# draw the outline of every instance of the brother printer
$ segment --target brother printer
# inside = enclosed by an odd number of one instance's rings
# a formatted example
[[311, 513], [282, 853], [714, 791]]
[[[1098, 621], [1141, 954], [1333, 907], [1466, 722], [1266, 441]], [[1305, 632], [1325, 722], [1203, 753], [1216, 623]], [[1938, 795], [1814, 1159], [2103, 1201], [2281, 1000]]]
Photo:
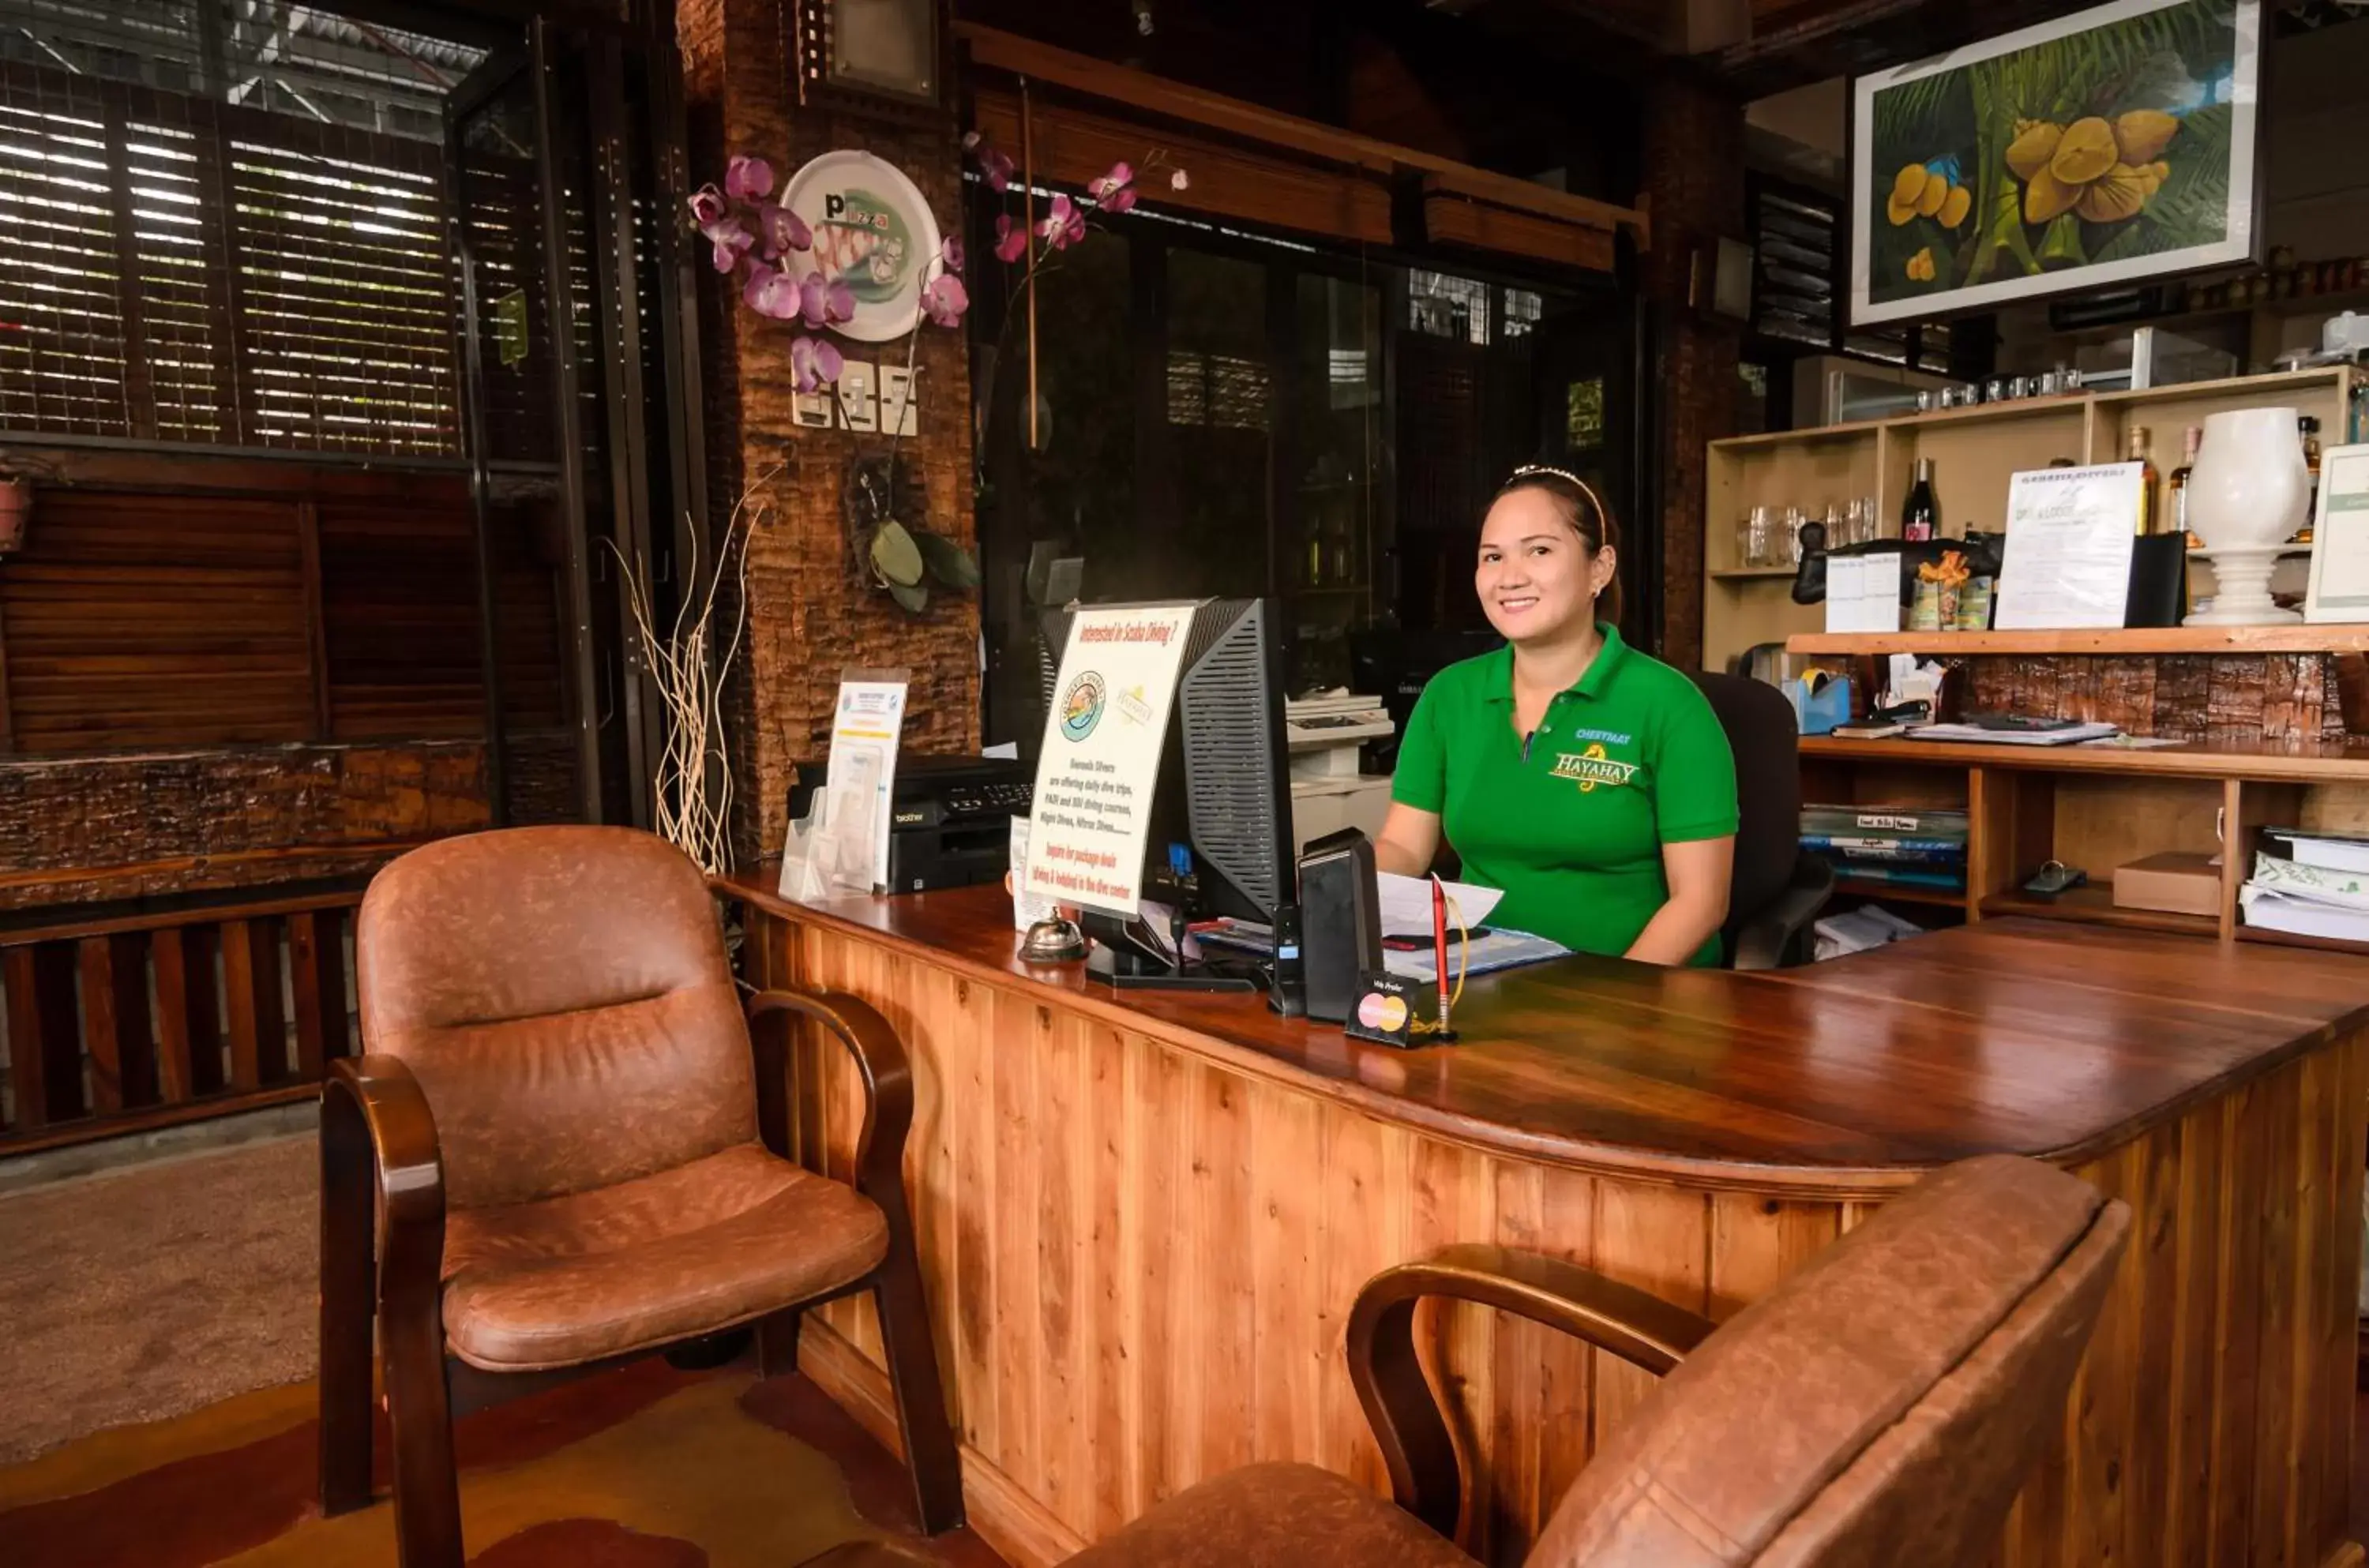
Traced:
[[[1001, 881], [1009, 866], [1010, 818], [1032, 812], [1035, 764], [1021, 761], [977, 757], [904, 754], [898, 758], [892, 793], [887, 887], [894, 892], [923, 891]], [[791, 819], [804, 820], [828, 780], [828, 761], [800, 763], [788, 798]]]

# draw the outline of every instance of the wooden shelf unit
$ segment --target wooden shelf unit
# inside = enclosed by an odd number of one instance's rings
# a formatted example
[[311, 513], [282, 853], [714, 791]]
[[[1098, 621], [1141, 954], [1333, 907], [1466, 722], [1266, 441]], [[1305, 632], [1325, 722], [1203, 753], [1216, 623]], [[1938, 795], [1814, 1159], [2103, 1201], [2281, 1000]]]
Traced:
[[[1894, 901], [1940, 908], [1967, 921], [2024, 916], [2368, 955], [2369, 944], [2295, 937], [2240, 925], [2237, 894], [2251, 872], [2261, 829], [2295, 826], [2343, 832], [2369, 831], [2369, 745], [2306, 746], [2290, 749], [2197, 745], [2134, 751], [1811, 738], [1801, 742], [1802, 799], [1806, 803], [1965, 809], [1969, 819], [1968, 887], [1963, 895], [1843, 879], [1837, 900]], [[2218, 910], [2212, 916], [2122, 909], [2112, 903], [2112, 876], [2117, 866], [2165, 851], [2222, 853]], [[2035, 899], [2020, 886], [2052, 857], [2089, 872], [2089, 883], [2053, 900]]]
[[2349, 366], [2129, 391], [2084, 394], [2018, 401], [1711, 442], [1706, 450], [1703, 665], [1714, 670], [1751, 646], [1823, 633], [1824, 607], [1794, 605], [1787, 589], [1791, 572], [1738, 567], [1738, 525], [1757, 504], [1822, 516], [1826, 506], [1872, 495], [1883, 529], [1894, 532], [1918, 458], [1931, 458], [1947, 534], [2002, 526], [2010, 476], [2062, 457], [2081, 464], [2118, 461], [2132, 426], [2146, 425], [2159, 473], [2177, 465], [2180, 430], [2215, 412], [2276, 404], [2320, 418], [2326, 442], [2341, 441], [2360, 374]]

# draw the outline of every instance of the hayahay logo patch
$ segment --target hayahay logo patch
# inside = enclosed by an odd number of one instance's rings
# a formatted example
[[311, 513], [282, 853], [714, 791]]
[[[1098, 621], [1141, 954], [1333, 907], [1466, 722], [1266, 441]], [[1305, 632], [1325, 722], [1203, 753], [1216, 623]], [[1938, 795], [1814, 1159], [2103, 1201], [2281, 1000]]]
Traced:
[[1590, 744], [1580, 753], [1559, 753], [1551, 773], [1552, 777], [1570, 779], [1577, 783], [1582, 793], [1592, 793], [1598, 785], [1621, 786], [1631, 783], [1640, 764], [1608, 758], [1604, 744]]

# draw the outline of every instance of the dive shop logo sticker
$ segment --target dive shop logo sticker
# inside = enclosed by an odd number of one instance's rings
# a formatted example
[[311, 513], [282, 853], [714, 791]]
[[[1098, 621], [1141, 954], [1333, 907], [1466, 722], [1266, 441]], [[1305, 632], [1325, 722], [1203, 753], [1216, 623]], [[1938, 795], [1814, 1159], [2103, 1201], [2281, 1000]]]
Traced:
[[1129, 723], [1140, 727], [1150, 725], [1154, 716], [1152, 708], [1143, 695], [1141, 686], [1127, 690], [1122, 690], [1116, 693], [1116, 702], [1122, 717]]
[[1105, 683], [1099, 674], [1088, 670], [1075, 678], [1065, 693], [1062, 702], [1061, 733], [1071, 742], [1083, 740], [1094, 730], [1106, 707]]

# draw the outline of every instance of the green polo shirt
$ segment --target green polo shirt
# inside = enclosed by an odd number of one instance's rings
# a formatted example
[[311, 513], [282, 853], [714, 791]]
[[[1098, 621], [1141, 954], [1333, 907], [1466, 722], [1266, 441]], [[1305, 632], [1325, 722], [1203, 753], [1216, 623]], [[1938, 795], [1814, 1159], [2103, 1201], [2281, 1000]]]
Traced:
[[[1462, 860], [1465, 878], [1505, 890], [1489, 923], [1542, 935], [1576, 950], [1616, 955], [1625, 952], [1669, 896], [1661, 846], [1733, 835], [1739, 825], [1734, 762], [1724, 731], [1700, 688], [1681, 671], [1625, 646], [1615, 628], [1599, 624], [1605, 645], [1575, 686], [1556, 694], [1528, 748], [1514, 727], [1511, 647], [1451, 665], [1430, 680], [1410, 718], [1399, 752], [1391, 795], [1396, 801], [1442, 816], [1445, 837]], [[1716, 964], [1721, 950], [1715, 933], [1691, 962]]]

